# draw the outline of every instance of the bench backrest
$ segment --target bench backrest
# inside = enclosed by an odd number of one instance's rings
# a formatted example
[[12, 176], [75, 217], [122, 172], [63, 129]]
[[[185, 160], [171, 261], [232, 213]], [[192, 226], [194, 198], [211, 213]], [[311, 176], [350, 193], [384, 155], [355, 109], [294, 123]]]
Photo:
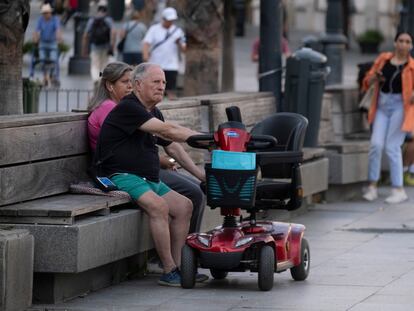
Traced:
[[5, 116], [0, 116], [0, 206], [67, 192], [71, 183], [87, 178], [86, 171], [88, 164], [87, 113], [48, 113], [46, 114], [36, 114]]

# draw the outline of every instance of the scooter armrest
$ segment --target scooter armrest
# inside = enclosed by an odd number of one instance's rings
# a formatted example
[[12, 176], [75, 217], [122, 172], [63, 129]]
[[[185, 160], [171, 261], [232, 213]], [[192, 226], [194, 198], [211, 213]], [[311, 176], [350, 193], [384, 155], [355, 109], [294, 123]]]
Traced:
[[256, 159], [260, 166], [265, 165], [280, 163], [299, 163], [303, 161], [303, 152], [293, 151], [276, 151], [274, 152], [260, 152], [256, 153]]

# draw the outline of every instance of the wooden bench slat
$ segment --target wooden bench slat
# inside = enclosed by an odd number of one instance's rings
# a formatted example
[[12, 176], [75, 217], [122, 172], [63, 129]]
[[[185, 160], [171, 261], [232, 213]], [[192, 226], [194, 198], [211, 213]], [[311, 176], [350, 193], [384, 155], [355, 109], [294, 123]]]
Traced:
[[0, 168], [0, 206], [24, 201], [68, 192], [70, 183], [78, 182], [87, 179], [87, 160], [86, 156], [77, 156], [61, 159], [9, 167]]
[[130, 199], [125, 198], [95, 195], [71, 194], [65, 194], [61, 195], [38, 199], [37, 200], [0, 207], [0, 219], [5, 220], [2, 218], [14, 216], [17, 218], [24, 217], [33, 217], [37, 218], [46, 217], [59, 218], [74, 217], [95, 212], [119, 205], [129, 203]]
[[88, 113], [82, 113], [60, 112], [52, 113], [54, 112], [49, 112], [47, 113], [32, 114], [16, 115], [6, 115], [0, 116], [0, 128], [13, 128], [23, 126], [44, 124], [53, 123], [68, 122], [80, 120], [86, 120], [88, 116]]
[[88, 153], [87, 131], [86, 120], [80, 120], [71, 122], [55, 123], [50, 124], [0, 129], [0, 162], [0, 166], [10, 166], [19, 163], [29, 162], [73, 155], [84, 154]]
[[55, 225], [73, 225], [74, 223], [74, 218], [72, 217], [26, 217], [28, 216], [22, 217], [1, 216], [0, 219], [0, 223], [7, 224], [34, 224]]

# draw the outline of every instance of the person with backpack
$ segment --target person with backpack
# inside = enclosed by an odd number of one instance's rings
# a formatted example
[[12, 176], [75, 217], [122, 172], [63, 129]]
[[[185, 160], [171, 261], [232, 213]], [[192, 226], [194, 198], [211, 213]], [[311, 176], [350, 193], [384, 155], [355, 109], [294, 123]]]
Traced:
[[107, 15], [108, 8], [106, 0], [101, 0], [98, 4], [97, 12], [96, 16], [90, 18], [87, 22], [83, 36], [82, 45], [82, 53], [85, 58], [90, 50], [91, 66], [91, 74], [92, 80], [96, 83], [99, 79], [100, 72], [105, 68], [109, 61], [109, 56], [113, 55], [115, 40], [116, 42], [116, 33], [113, 25], [113, 21], [111, 17]]

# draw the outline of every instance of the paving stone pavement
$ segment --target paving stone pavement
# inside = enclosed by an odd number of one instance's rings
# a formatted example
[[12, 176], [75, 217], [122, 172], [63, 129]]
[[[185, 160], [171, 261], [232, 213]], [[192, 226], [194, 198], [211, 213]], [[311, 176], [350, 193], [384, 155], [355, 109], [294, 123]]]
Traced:
[[293, 219], [293, 222], [305, 224], [307, 228], [305, 235], [310, 244], [311, 254], [311, 270], [308, 280], [301, 282], [293, 281], [288, 271], [275, 275], [274, 288], [268, 292], [262, 292], [257, 289], [257, 273], [229, 273], [227, 280], [210, 280], [191, 289], [170, 288], [157, 285], [158, 275], [152, 274], [142, 278], [123, 282], [118, 285], [97, 291], [71, 301], [54, 305], [34, 305], [29, 311], [63, 310], [74, 311], [181, 310], [231, 311], [252, 310], [327, 310], [378, 311], [411, 310], [414, 303], [412, 292], [414, 285], [414, 188], [406, 188], [411, 200], [398, 205], [386, 205], [383, 201], [390, 189], [383, 186], [380, 190], [380, 199], [373, 203], [358, 201], [312, 205], [308, 212]]

